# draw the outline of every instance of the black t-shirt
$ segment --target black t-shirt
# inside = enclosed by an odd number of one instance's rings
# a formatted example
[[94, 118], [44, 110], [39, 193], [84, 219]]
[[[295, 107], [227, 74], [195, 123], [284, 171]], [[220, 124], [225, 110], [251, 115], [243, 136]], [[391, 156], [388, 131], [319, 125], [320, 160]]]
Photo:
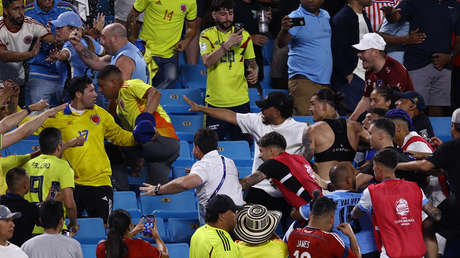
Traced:
[[20, 246], [26, 241], [32, 237], [32, 233], [35, 225], [39, 225], [39, 210], [38, 206], [34, 204], [29, 202], [22, 197], [15, 194], [8, 193], [0, 197], [0, 204], [6, 206], [13, 212], [21, 212], [22, 216], [14, 220], [15, 226], [13, 237], [9, 241], [15, 245]]
[[[287, 176], [291, 174], [290, 170], [287, 166], [280, 162], [276, 160], [271, 159], [266, 161], [261, 165], [259, 166], [258, 171], [264, 173], [267, 178], [271, 178], [275, 179], [279, 181], [290, 190], [294, 193], [296, 193], [302, 188], [302, 184], [292, 175], [286, 179]], [[311, 200], [311, 196], [309, 195], [308, 191], [304, 190], [300, 195], [301, 198], [308, 202]]]
[[[425, 183], [426, 176], [423, 175], [419, 173], [415, 173], [412, 171], [406, 171], [396, 170], [396, 176], [399, 178], [415, 182], [419, 184], [419, 186], [423, 186]], [[401, 162], [408, 162], [414, 160], [412, 157], [402, 151], [402, 149], [395, 147], [387, 147], [383, 149], [389, 149], [394, 150], [397, 154], [398, 159], [398, 163]], [[360, 172], [362, 173], [374, 176], [373, 166], [373, 162], [371, 161], [369, 165], [363, 170]]]
[[433, 155], [425, 159], [434, 164], [435, 168], [441, 168], [447, 171], [447, 176], [449, 184], [450, 190], [456, 192], [457, 188], [460, 183], [459, 180], [460, 180], [459, 176], [460, 170], [460, 138], [458, 138], [444, 143], [440, 145], [438, 149], [433, 153]]
[[428, 117], [424, 114], [420, 114], [418, 115], [413, 117], [412, 119], [416, 132], [423, 137], [427, 138], [431, 138], [434, 136], [434, 132], [432, 127], [431, 122]]

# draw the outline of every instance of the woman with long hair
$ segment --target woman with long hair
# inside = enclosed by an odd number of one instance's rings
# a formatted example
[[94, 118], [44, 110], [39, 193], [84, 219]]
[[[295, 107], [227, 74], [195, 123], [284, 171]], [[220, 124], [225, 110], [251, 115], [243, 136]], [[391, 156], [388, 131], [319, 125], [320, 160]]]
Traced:
[[141, 258], [154, 257], [169, 258], [168, 251], [163, 241], [160, 237], [157, 228], [156, 221], [151, 229], [152, 236], [156, 243], [156, 248], [146, 241], [139, 239], [130, 239], [135, 235], [144, 230], [143, 219], [133, 228], [130, 215], [126, 210], [118, 209], [111, 213], [108, 220], [109, 230], [107, 236], [107, 240], [100, 242], [97, 246], [96, 254], [97, 258]]

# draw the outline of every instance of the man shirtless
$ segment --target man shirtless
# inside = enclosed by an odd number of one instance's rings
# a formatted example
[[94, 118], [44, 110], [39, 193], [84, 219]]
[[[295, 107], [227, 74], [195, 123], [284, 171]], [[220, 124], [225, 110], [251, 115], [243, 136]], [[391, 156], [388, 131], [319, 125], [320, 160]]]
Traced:
[[307, 129], [303, 137], [304, 157], [308, 160], [315, 159], [315, 164], [317, 168], [317, 172], [321, 178], [328, 181], [330, 168], [342, 161], [352, 162], [354, 158], [360, 138], [368, 139], [367, 134], [359, 123], [339, 117], [337, 110], [343, 99], [343, 97], [328, 89], [322, 89], [312, 96], [310, 111], [312, 112], [315, 123]]

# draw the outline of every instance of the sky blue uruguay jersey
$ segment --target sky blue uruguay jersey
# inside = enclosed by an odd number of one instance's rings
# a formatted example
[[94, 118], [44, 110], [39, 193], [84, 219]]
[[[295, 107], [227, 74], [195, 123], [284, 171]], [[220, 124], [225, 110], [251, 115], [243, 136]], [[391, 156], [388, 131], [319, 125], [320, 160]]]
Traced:
[[149, 71], [147, 65], [143, 56], [139, 49], [134, 45], [130, 42], [126, 44], [112, 56], [111, 63], [112, 65], [116, 65], [117, 60], [122, 56], [126, 56], [132, 59], [135, 63], [136, 64], [135, 69], [130, 79], [139, 79], [143, 81], [144, 83], [149, 84]]
[[[333, 228], [333, 232], [338, 234], [343, 240], [348, 248], [350, 247], [349, 239], [341, 231], [337, 230], [337, 226], [341, 223], [348, 223], [352, 225], [355, 224], [351, 219], [353, 209], [358, 203], [363, 193], [357, 193], [338, 190], [325, 196], [331, 199], [337, 204]], [[375, 242], [372, 225], [371, 214], [369, 213], [362, 216], [359, 220], [359, 225], [354, 225], [361, 229], [356, 235], [358, 243], [363, 254], [378, 251]], [[308, 220], [308, 215], [310, 211], [310, 204], [300, 206], [300, 212], [303, 218]]]

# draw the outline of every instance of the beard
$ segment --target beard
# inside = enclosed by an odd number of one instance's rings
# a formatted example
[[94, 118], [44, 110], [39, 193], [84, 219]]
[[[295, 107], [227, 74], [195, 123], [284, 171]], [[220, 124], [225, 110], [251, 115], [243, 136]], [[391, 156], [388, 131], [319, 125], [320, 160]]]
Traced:
[[216, 21], [216, 26], [225, 31], [229, 30], [232, 27], [233, 23], [233, 22], [228, 21], [224, 22], [220, 22]]
[[22, 26], [24, 22], [24, 16], [19, 16], [21, 17], [14, 18], [10, 16], [7, 17], [10, 22], [14, 25], [18, 26]]

